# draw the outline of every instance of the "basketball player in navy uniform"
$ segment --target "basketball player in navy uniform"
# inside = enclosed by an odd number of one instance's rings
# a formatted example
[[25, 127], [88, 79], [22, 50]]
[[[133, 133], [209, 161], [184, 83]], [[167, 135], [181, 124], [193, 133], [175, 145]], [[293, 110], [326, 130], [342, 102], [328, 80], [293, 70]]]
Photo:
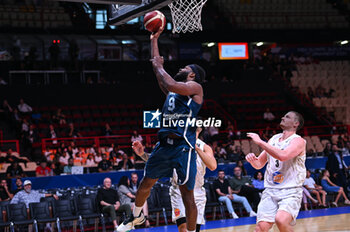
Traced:
[[[144, 204], [150, 194], [150, 190], [159, 178], [168, 177], [172, 177], [175, 171], [178, 177], [178, 183], [184, 204], [187, 224], [187, 232], [194, 232], [196, 229], [197, 209], [195, 203], [193, 189], [195, 184], [196, 172], [196, 155], [195, 151], [196, 135], [196, 125], [187, 123], [196, 117], [200, 109], [203, 102], [203, 90], [201, 84], [205, 78], [205, 71], [199, 66], [195, 64], [188, 65], [180, 70], [173, 78], [163, 69], [164, 58], [160, 56], [158, 46], [158, 39], [163, 29], [156, 33], [151, 35], [151, 59], [154, 71], [159, 85], [161, 89], [167, 96], [162, 111], [162, 122], [166, 121], [168, 125], [166, 128], [163, 123], [158, 133], [159, 141], [152, 152], [150, 157], [146, 164], [145, 171], [145, 175], [136, 194], [135, 205], [132, 216], [124, 221], [117, 229], [118, 232], [125, 232], [133, 229], [135, 225], [140, 225], [146, 220], [141, 211]], [[178, 124], [169, 126], [169, 120]]]

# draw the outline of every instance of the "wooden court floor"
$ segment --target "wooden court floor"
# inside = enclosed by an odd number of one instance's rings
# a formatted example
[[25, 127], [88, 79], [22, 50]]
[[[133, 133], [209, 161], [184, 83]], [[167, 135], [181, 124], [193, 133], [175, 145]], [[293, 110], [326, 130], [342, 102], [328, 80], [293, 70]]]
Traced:
[[[321, 209], [306, 211], [301, 211], [298, 216], [297, 223], [294, 227], [294, 232], [320, 232], [324, 231], [335, 232], [350, 232], [350, 206], [348, 207], [342, 207], [325, 209]], [[201, 231], [206, 232], [253, 232], [255, 228], [256, 217], [243, 217], [238, 219], [232, 219], [212, 221], [208, 221], [206, 225], [202, 226]], [[171, 226], [156, 227], [152, 228], [144, 229], [132, 230], [138, 232], [178, 232], [176, 225], [169, 225]], [[269, 232], [279, 232], [278, 228], [275, 225]]]

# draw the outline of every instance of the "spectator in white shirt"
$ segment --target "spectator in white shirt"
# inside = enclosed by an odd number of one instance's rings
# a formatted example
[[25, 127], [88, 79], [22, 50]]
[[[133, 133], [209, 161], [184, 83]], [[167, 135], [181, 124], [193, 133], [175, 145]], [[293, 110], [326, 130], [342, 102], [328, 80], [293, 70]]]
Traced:
[[20, 104], [18, 106], [18, 110], [22, 113], [28, 113], [32, 112], [32, 107], [31, 107], [27, 104], [25, 103], [23, 99], [20, 99]]
[[86, 166], [92, 166], [96, 165], [96, 163], [92, 154], [91, 154], [89, 155], [88, 156], [88, 157], [86, 161]]
[[101, 153], [98, 152], [95, 157], [95, 162], [98, 163], [103, 160], [102, 159]]
[[68, 161], [70, 157], [69, 156], [67, 152], [63, 152], [63, 155], [60, 156], [59, 161], [61, 164], [61, 165], [65, 166], [68, 165]]
[[[316, 184], [314, 180], [311, 176], [311, 174], [310, 170], [307, 170], [307, 173], [306, 178], [304, 184], [305, 188], [312, 194], [315, 195], [321, 207], [327, 207], [326, 204], [326, 191], [323, 190], [322, 186]], [[321, 199], [320, 194], [321, 196], [322, 194], [322, 202]]]
[[133, 134], [131, 138], [131, 141], [132, 143], [136, 141], [138, 141], [142, 143], [143, 139], [141, 135], [140, 136], [136, 130], [135, 131], [134, 129]]
[[268, 121], [272, 121], [276, 118], [275, 117], [272, 112], [271, 113], [269, 108], [267, 108], [266, 111], [263, 116], [264, 120]]

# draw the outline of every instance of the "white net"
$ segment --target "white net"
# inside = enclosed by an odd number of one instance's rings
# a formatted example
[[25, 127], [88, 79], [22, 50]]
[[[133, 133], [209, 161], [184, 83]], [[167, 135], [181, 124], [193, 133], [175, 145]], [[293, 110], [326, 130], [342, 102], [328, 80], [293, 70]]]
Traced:
[[184, 32], [182, 33], [198, 31], [202, 30], [201, 19], [201, 15], [202, 9], [207, 0], [173, 0], [169, 7], [171, 11], [173, 23], [173, 28], [172, 32], [177, 33]]

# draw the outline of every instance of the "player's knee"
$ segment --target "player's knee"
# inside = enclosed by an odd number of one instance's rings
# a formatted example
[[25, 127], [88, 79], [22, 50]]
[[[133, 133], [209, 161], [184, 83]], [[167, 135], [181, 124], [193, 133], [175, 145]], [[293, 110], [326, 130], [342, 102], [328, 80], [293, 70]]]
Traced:
[[284, 228], [287, 224], [288, 226], [290, 222], [288, 221], [290, 220], [284, 217], [276, 217], [275, 220], [275, 222], [278, 228]]
[[256, 226], [254, 232], [268, 232], [271, 227], [268, 223], [259, 222]]

